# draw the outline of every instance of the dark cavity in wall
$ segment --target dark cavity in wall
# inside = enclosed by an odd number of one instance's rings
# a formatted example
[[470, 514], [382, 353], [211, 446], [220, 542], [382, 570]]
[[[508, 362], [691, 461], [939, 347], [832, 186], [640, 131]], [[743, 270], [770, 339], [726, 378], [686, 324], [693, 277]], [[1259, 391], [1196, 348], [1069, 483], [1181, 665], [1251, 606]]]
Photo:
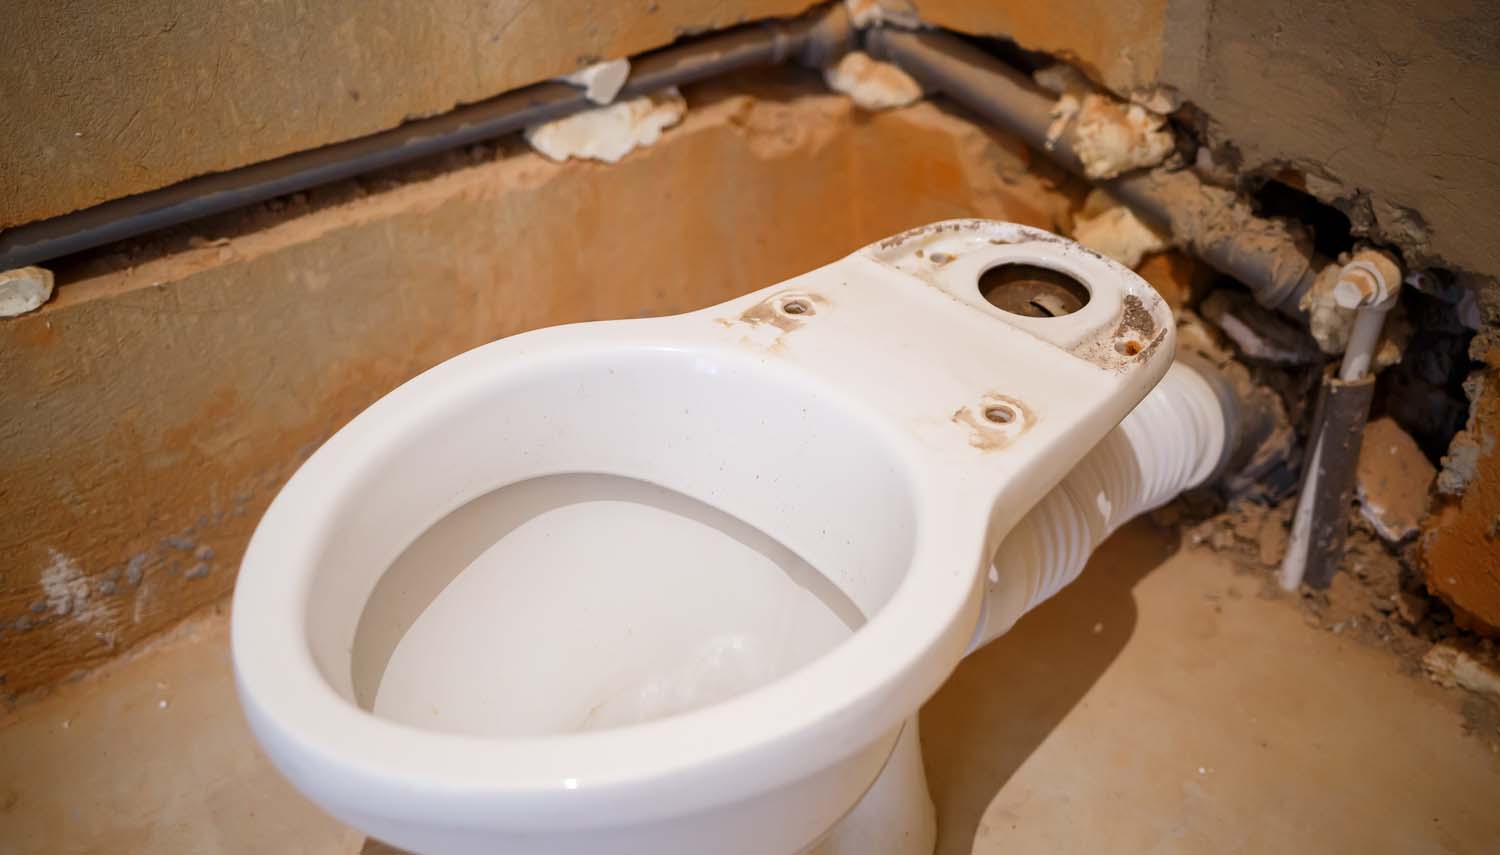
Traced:
[[1428, 459], [1439, 466], [1455, 434], [1464, 427], [1468, 417], [1468, 402], [1462, 384], [1476, 366], [1469, 357], [1469, 345], [1475, 334], [1463, 321], [1456, 305], [1440, 296], [1453, 291], [1447, 273], [1429, 270], [1428, 276], [1438, 294], [1424, 292], [1412, 287], [1402, 288], [1402, 303], [1411, 331], [1401, 362], [1382, 373], [1378, 381], [1376, 405], [1398, 422], [1416, 441]]
[[[1401, 288], [1400, 306], [1392, 323], [1410, 330], [1401, 362], [1380, 373], [1372, 416], [1389, 415], [1415, 439], [1427, 458], [1438, 465], [1456, 433], [1466, 425], [1468, 406], [1462, 383], [1474, 367], [1468, 356], [1468, 346], [1475, 332], [1464, 324], [1452, 295], [1456, 290], [1447, 272], [1434, 270], [1426, 272], [1425, 291], [1410, 286]], [[1251, 190], [1256, 211], [1263, 216], [1288, 218], [1303, 224], [1312, 238], [1315, 251], [1332, 260], [1356, 247], [1356, 230], [1350, 218], [1341, 210], [1318, 200], [1302, 188], [1302, 174], [1291, 169], [1263, 179]]]
[[1351, 250], [1354, 245], [1351, 221], [1343, 212], [1318, 200], [1299, 186], [1303, 182], [1299, 173], [1289, 172], [1265, 180], [1253, 193], [1254, 206], [1260, 215], [1269, 218], [1285, 218], [1299, 221], [1307, 227], [1313, 238], [1315, 251], [1334, 260], [1343, 252]]

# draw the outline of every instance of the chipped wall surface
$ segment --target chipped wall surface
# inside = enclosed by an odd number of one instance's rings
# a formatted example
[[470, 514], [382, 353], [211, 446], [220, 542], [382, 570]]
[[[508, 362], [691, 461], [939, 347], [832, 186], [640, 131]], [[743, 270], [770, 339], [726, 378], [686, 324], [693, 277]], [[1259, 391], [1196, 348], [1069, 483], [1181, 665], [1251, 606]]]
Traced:
[[184, 180], [388, 129], [409, 118], [436, 114], [608, 58], [627, 56], [670, 43], [682, 34], [722, 28], [747, 20], [795, 14], [813, 5], [809, 0], [658, 0], [636, 3], [446, 0], [415, 4], [397, 0], [335, 0], [313, 4], [295, 0], [142, 0], [138, 1], [15, 0], [0, 18], [0, 123], [7, 130], [0, 151], [0, 229]]
[[917, 0], [915, 6], [924, 20], [966, 33], [1009, 37], [1024, 48], [1052, 53], [1074, 63], [1122, 96], [1168, 85], [1209, 117], [1211, 137], [1239, 149], [1241, 170], [1275, 173], [1287, 165], [1305, 173], [1306, 188], [1325, 201], [1338, 202], [1382, 238], [1400, 243], [1412, 261], [1445, 263], [1493, 276], [1500, 275], [1500, 246], [1493, 213], [1500, 209], [1500, 16], [1482, 0], [1411, 1], [1354, 7], [1328, 0], [1224, 3], [1205, 0], [1157, 0], [1120, 4], [1075, 0], [1062, 4]]
[[1290, 165], [1306, 173], [1307, 189], [1327, 201], [1345, 198], [1355, 220], [1372, 219], [1377, 234], [1400, 243], [1411, 261], [1426, 262], [1433, 256], [1472, 271], [1500, 276], [1500, 245], [1494, 216], [1500, 202], [1500, 14], [1483, 0], [1443, 0], [1351, 5], [1320, 0], [1271, 0], [1255, 3], [1210, 3], [1205, 0], [1172, 0], [1162, 77], [1212, 118], [1216, 134], [1239, 148], [1245, 170]]
[[1488, 370], [1474, 377], [1475, 398], [1467, 430], [1458, 436], [1445, 462], [1448, 475], [1458, 474], [1464, 481], [1452, 487], [1462, 490], [1461, 495], [1440, 497], [1439, 506], [1426, 522], [1419, 547], [1428, 588], [1451, 605], [1461, 625], [1492, 635], [1500, 634], [1500, 349], [1488, 355]]
[[[17, 696], [118, 651], [230, 591], [243, 545], [268, 502], [300, 461], [349, 418], [398, 383], [449, 356], [503, 335], [560, 322], [666, 313], [703, 307], [827, 263], [871, 241], [921, 223], [960, 216], [995, 216], [1055, 230], [1074, 198], [1052, 189], [1055, 172], [1035, 173], [1025, 148], [927, 104], [871, 115], [856, 112], [845, 98], [825, 93], [811, 73], [688, 89], [689, 114], [655, 144], [611, 165], [550, 162], [512, 140], [498, 157], [456, 160], [441, 174], [362, 195], [352, 193], [225, 240], [193, 240], [181, 251], [63, 283], [56, 298], [39, 312], [0, 323], [7, 392], [0, 400], [0, 643], [0, 698]], [[729, 94], [749, 87], [765, 98]]]

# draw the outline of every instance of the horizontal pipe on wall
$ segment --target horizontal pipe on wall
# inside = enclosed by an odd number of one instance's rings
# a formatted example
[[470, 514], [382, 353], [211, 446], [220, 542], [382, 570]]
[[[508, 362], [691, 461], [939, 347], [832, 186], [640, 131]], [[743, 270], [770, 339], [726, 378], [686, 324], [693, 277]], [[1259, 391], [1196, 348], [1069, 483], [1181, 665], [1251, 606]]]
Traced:
[[[370, 136], [184, 182], [0, 233], [0, 270], [36, 264], [337, 181], [371, 173], [505, 135], [595, 106], [577, 87], [547, 81]], [[1182, 238], [1208, 265], [1247, 284], [1262, 303], [1293, 315], [1323, 262], [1298, 243], [1282, 224], [1256, 217], [1231, 191], [1204, 185], [1191, 171], [1140, 170], [1101, 184], [1138, 213]], [[1080, 176], [1084, 169], [1066, 137], [1048, 143], [1054, 99], [1018, 70], [947, 32], [876, 28], [863, 32], [864, 45], [875, 57], [898, 64], [930, 90], [942, 92]], [[629, 98], [745, 68], [796, 60], [813, 68], [826, 64], [853, 45], [853, 31], [842, 3], [799, 18], [743, 26], [636, 57], [620, 98]]]
[[[576, 86], [546, 81], [366, 137], [293, 154], [227, 172], [206, 175], [157, 190], [100, 204], [80, 211], [0, 232], [0, 271], [35, 264], [233, 210], [311, 188], [397, 166], [495, 138], [596, 106]], [[742, 26], [642, 55], [632, 61], [631, 73], [619, 97], [628, 98], [754, 66], [776, 64], [793, 59], [819, 66], [846, 48], [853, 38], [846, 10], [840, 5], [801, 18]]]

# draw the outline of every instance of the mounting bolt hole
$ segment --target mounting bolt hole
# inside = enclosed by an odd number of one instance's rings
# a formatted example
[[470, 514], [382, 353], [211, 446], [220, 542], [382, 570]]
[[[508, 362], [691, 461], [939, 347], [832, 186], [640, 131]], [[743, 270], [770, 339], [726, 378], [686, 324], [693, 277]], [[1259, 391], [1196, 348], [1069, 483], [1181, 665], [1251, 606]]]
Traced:
[[1009, 407], [996, 405], [988, 407], [984, 411], [984, 416], [988, 421], [998, 424], [1008, 424], [1014, 421], [1016, 417], [1015, 411]]
[[796, 316], [811, 315], [815, 313], [812, 305], [808, 300], [801, 298], [792, 298], [784, 301], [780, 304], [780, 308], [783, 313]]
[[1141, 341], [1132, 339], [1116, 343], [1116, 350], [1120, 353], [1127, 356], [1134, 356], [1140, 353], [1143, 348]]
[[1007, 312], [1028, 317], [1043, 318], [1059, 317], [1074, 313], [1085, 306], [1090, 300], [1090, 292], [1084, 284], [1070, 275], [1043, 266], [1020, 263], [1010, 263], [993, 267], [982, 273], [977, 283], [979, 292], [989, 303]]

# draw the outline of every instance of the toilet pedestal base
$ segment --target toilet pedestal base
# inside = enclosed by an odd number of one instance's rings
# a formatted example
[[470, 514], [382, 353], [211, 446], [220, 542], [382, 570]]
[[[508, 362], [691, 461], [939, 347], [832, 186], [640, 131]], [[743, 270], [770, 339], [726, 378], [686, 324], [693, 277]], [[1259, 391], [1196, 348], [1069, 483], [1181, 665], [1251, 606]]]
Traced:
[[935, 809], [928, 792], [920, 746], [917, 716], [907, 720], [883, 771], [857, 805], [817, 844], [807, 851], [807, 855], [933, 855], [936, 839]]

